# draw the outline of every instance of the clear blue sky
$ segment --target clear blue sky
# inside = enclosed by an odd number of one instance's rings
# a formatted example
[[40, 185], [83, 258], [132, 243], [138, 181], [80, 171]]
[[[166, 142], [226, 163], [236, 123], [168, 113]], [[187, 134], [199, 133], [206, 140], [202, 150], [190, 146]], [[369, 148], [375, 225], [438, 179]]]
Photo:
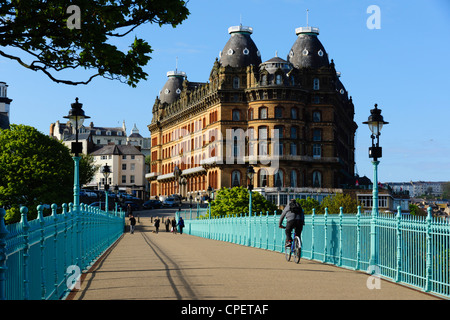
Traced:
[[[178, 70], [186, 72], [190, 81], [207, 82], [215, 59], [229, 38], [228, 27], [241, 24], [253, 27], [253, 38], [265, 61], [275, 56], [277, 50], [280, 57], [285, 58], [296, 39], [295, 28], [306, 25], [306, 10], [309, 9], [309, 25], [321, 28], [319, 38], [342, 76], [341, 80], [355, 103], [355, 120], [358, 125], [356, 145], [356, 164], [359, 175], [372, 179], [373, 168], [368, 155], [368, 148], [371, 142], [369, 128], [361, 123], [366, 120], [376, 102], [389, 123], [380, 135], [383, 154], [379, 168], [379, 181], [450, 181], [450, 0], [313, 0], [226, 0], [191, 0], [187, 5], [192, 14], [179, 27], [148, 25], [138, 28], [135, 34], [149, 42], [154, 50], [151, 60], [145, 68], [150, 77], [133, 88], [119, 82], [98, 78], [86, 86], [70, 86], [54, 83], [43, 74], [30, 71], [7, 59], [0, 57], [0, 81], [8, 82], [8, 97], [14, 100], [11, 105], [11, 122], [29, 125], [48, 135], [50, 123], [63, 120], [76, 96], [80, 99], [84, 109], [96, 126], [120, 126], [125, 119], [129, 134], [135, 122], [144, 138], [150, 136], [147, 126], [151, 121], [151, 111], [156, 97], [166, 81], [166, 72], [174, 69], [178, 56]], [[371, 5], [378, 5], [381, 16], [381, 29], [369, 29], [366, 23], [371, 15], [366, 9]], [[75, 71], [64, 75], [73, 79], [86, 79], [90, 73], [83, 71]], [[132, 38], [117, 44], [125, 50]]]

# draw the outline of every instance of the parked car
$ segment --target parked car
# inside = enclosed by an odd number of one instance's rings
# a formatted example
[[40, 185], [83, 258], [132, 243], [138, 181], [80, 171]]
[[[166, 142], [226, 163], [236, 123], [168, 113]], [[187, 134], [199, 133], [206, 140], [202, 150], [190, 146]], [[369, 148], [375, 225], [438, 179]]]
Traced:
[[162, 204], [161, 201], [157, 200], [148, 200], [142, 204], [142, 207], [145, 209], [157, 209], [161, 208]]
[[165, 199], [163, 203], [163, 206], [168, 207], [172, 207], [176, 205], [175, 199], [170, 197], [169, 197]]
[[94, 207], [102, 209], [100, 210], [105, 210], [105, 202], [94, 202], [90, 204], [89, 203], [89, 207]]
[[128, 205], [129, 203], [133, 211], [136, 211], [140, 209], [139, 206], [139, 205], [132, 201], [124, 201], [122, 205], [122, 209], [126, 212]]

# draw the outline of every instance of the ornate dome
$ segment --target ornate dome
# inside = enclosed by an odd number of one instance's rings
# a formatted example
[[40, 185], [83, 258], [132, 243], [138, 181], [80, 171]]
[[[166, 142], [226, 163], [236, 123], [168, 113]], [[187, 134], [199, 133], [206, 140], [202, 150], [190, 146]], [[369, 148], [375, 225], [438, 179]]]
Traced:
[[186, 77], [186, 72], [170, 71], [167, 74], [168, 79], [160, 92], [160, 100], [161, 104], [165, 103], [170, 104], [174, 102], [174, 101], [178, 99], [183, 87], [183, 82]]
[[271, 74], [275, 73], [278, 69], [281, 69], [284, 73], [288, 73], [292, 68], [291, 64], [285, 60], [281, 58], [280, 59], [276, 53], [276, 56], [260, 64], [260, 69], [264, 68], [266, 70]]
[[261, 54], [251, 38], [252, 31], [254, 30], [250, 27], [241, 26], [234, 26], [229, 28], [228, 31], [231, 36], [223, 49], [220, 53], [220, 62], [222, 66], [241, 67], [245, 67], [251, 65], [259, 66], [261, 63]]
[[318, 38], [319, 30], [318, 28], [310, 27], [301, 27], [296, 29], [297, 38], [288, 55], [287, 59], [296, 69], [307, 68], [318, 68], [329, 65], [328, 56], [323, 46]]

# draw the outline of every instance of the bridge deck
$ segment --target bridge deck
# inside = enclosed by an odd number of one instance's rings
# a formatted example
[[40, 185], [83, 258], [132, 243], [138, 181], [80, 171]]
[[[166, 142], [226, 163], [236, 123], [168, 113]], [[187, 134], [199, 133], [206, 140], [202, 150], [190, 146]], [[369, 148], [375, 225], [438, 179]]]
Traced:
[[186, 235], [168, 233], [162, 230], [156, 235], [148, 217], [141, 217], [134, 234], [126, 233], [120, 241], [85, 275], [80, 290], [71, 293], [67, 299], [80, 300], [107, 300], [111, 299], [128, 300], [246, 300], [335, 299], [382, 300], [393, 299], [407, 300], [422, 299], [437, 299], [437, 297], [380, 279], [380, 289], [368, 289], [367, 284], [369, 276], [365, 273], [349, 270], [312, 261], [303, 260], [298, 264], [285, 261], [284, 256], [279, 253]]

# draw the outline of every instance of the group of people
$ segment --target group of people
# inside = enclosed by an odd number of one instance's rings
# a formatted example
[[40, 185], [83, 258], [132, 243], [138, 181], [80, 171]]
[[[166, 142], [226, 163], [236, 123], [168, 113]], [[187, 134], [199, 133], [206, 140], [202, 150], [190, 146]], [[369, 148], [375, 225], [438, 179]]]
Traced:
[[[164, 221], [166, 232], [173, 232], [175, 235], [177, 232], [177, 227], [179, 227], [180, 233], [181, 235], [183, 232], [184, 224], [184, 220], [180, 216], [179, 219], [178, 224], [175, 219], [174, 217], [171, 221], [169, 217]], [[155, 232], [158, 233], [159, 231], [160, 221], [159, 217], [154, 220]]]
[[[165, 224], [166, 232], [172, 231], [175, 235], [177, 232], [177, 226], [181, 235], [183, 232], [184, 225], [184, 221], [180, 215], [178, 222], [179, 223], [176, 222], [175, 217], [171, 220], [170, 219], [170, 218], [165, 219]], [[135, 229], [136, 222], [136, 218], [134, 216], [130, 205], [128, 205], [127, 210], [127, 214], [129, 218], [130, 226], [130, 234], [133, 234]], [[159, 232], [160, 220], [161, 219], [157, 218], [154, 221], [155, 232], [157, 233]]]

